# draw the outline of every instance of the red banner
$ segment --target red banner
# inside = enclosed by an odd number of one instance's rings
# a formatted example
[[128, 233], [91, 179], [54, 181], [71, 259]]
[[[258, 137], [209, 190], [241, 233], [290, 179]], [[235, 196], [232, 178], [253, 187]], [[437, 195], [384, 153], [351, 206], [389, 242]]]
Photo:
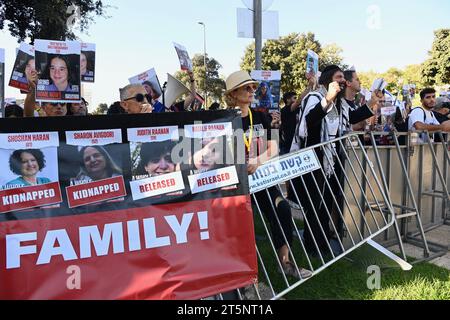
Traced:
[[112, 177], [114, 178], [105, 179], [89, 183], [72, 186], [66, 188], [69, 208], [73, 208], [85, 205], [92, 204], [117, 198], [126, 196], [125, 184], [122, 176]]
[[235, 196], [233, 197], [195, 201], [97, 213], [42, 219], [4, 222], [0, 224], [0, 299], [198, 299], [252, 284], [257, 279], [257, 264], [253, 220], [249, 196]]
[[57, 204], [62, 202], [61, 192], [60, 187], [58, 182], [26, 187], [4, 190], [0, 191], [0, 213], [15, 211], [48, 205]]

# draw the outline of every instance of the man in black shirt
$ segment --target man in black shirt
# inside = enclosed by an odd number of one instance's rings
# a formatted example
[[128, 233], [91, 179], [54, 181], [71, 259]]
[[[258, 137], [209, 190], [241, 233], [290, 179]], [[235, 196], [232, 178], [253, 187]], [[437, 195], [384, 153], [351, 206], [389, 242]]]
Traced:
[[281, 155], [289, 153], [292, 142], [295, 132], [296, 125], [298, 120], [299, 108], [292, 108], [292, 105], [297, 101], [297, 95], [293, 92], [286, 92], [283, 97], [283, 101], [285, 105], [281, 111], [281, 132], [280, 153]]

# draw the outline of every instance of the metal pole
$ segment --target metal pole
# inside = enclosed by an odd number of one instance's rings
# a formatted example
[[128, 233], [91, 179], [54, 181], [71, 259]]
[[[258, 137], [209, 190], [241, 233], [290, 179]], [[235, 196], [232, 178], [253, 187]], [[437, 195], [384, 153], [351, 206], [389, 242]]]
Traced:
[[256, 70], [262, 70], [262, 0], [254, 0], [254, 32], [255, 44]]
[[203, 26], [204, 32], [204, 58], [205, 76], [204, 90], [205, 98], [205, 111], [207, 108], [208, 95], [207, 88], [208, 75], [207, 60], [206, 39], [206, 26], [204, 22], [199, 22], [199, 24]]
[[5, 75], [5, 65], [4, 63], [0, 63], [0, 108], [1, 116], [4, 117], [5, 117], [5, 105], [4, 107], [5, 91], [4, 82], [5, 78], [4, 73]]

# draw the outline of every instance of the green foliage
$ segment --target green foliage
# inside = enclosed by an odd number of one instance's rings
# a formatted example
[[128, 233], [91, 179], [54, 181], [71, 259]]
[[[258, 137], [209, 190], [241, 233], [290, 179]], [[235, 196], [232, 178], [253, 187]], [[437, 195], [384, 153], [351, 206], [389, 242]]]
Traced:
[[[216, 59], [207, 57], [206, 62], [208, 70], [208, 75], [207, 85], [208, 97], [213, 99], [215, 101], [221, 101], [223, 94], [225, 90], [225, 81], [219, 76], [219, 70], [223, 67]], [[204, 55], [200, 54], [195, 54], [192, 59], [194, 76], [196, 80], [197, 90], [200, 93], [205, 94], [204, 90], [205, 86], [205, 76]], [[183, 71], [179, 71], [175, 73], [175, 77], [183, 83], [190, 89], [190, 82], [188, 73]], [[207, 100], [211, 103], [211, 99]]]
[[450, 29], [440, 29], [435, 32], [435, 39], [433, 43], [431, 51], [429, 53], [429, 59], [425, 62], [423, 67], [422, 74], [427, 85], [439, 85], [446, 84], [450, 83]]
[[105, 103], [100, 103], [97, 108], [96, 108], [92, 114], [95, 115], [102, 115], [106, 114], [108, 109], [108, 105]]
[[102, 0], [23, 0], [19, 1], [15, 0], [2, 0], [0, 3], [0, 30], [3, 30], [6, 26], [13, 37], [17, 38], [19, 42], [23, 41], [28, 38], [32, 44], [35, 39], [50, 39], [54, 40], [77, 39], [67, 22], [72, 15], [75, 11], [70, 9], [72, 5], [78, 6], [80, 15], [79, 28], [81, 32], [85, 32], [93, 21], [95, 16], [105, 16], [105, 9], [109, 7], [103, 4]]
[[[304, 90], [307, 84], [306, 75], [306, 58], [308, 49], [315, 51], [319, 56], [319, 68], [321, 69], [326, 65], [331, 63], [339, 65], [343, 67], [342, 49], [334, 44], [322, 47], [320, 43], [315, 37], [313, 33], [302, 34], [296, 33], [292, 33], [286, 36], [281, 37], [277, 40], [269, 40], [264, 44], [262, 52], [262, 68], [265, 70], [281, 70], [282, 74], [281, 88], [283, 92]], [[254, 44], [250, 44], [246, 49], [243, 57], [241, 61], [241, 69], [248, 71], [254, 70], [255, 62], [255, 53]]]

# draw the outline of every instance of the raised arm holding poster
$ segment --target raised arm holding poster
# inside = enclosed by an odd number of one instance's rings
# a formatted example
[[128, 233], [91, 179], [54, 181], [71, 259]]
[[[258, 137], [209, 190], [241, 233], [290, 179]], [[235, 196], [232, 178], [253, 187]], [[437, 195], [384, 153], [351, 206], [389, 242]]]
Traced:
[[251, 77], [259, 82], [259, 85], [256, 91], [254, 100], [252, 104], [252, 108], [258, 111], [267, 112], [265, 113], [279, 111], [279, 107], [281, 86], [281, 71], [267, 71], [255, 70], [251, 72]]
[[82, 82], [95, 83], [95, 64], [96, 48], [96, 44], [86, 43], [81, 43], [80, 67], [81, 80]]
[[[194, 137], [211, 138], [218, 133], [242, 128], [242, 120], [236, 111], [181, 113], [125, 115], [110, 118], [96, 117], [82, 117], [76, 121], [63, 117], [56, 122], [48, 118], [0, 119], [0, 148], [6, 150], [0, 160], [0, 166], [8, 169], [12, 150], [28, 149], [21, 153], [21, 163], [15, 174], [5, 172], [1, 174], [3, 185], [32, 173], [45, 184], [1, 191], [21, 192], [3, 195], [0, 200], [13, 207], [0, 209], [0, 275], [0, 299], [62, 299], [66, 300], [119, 299], [199, 299], [254, 284], [258, 276], [253, 218], [248, 191], [248, 179], [246, 165], [236, 163], [195, 178], [192, 190], [188, 181], [189, 172], [179, 171], [177, 164], [185, 162], [176, 158], [178, 154], [183, 158], [184, 140], [179, 132], [191, 127]], [[40, 197], [49, 202], [56, 189], [49, 190], [48, 181], [61, 184], [62, 200], [59, 208], [32, 208], [25, 211], [16, 206], [23, 200]], [[77, 265], [82, 271], [79, 290], [67, 290], [67, 267]], [[144, 167], [147, 178], [139, 179], [136, 166]], [[62, 140], [58, 148], [49, 143], [58, 137]], [[226, 190], [221, 186], [234, 182], [235, 188]], [[121, 192], [125, 192], [123, 201], [113, 201]], [[58, 151], [47, 152], [46, 148], [54, 148]], [[43, 156], [31, 149], [42, 150]], [[178, 151], [173, 151], [173, 142]], [[188, 146], [186, 154], [191, 154]]]
[[36, 69], [39, 75], [38, 84], [36, 90], [36, 101], [59, 102], [65, 103], [70, 102], [81, 102], [80, 87], [81, 82], [80, 75], [80, 65], [81, 43], [74, 41], [63, 41], [41, 40], [35, 40], [35, 53]]
[[24, 92], [28, 92], [28, 81], [27, 79], [30, 75], [31, 71], [35, 70], [35, 56], [34, 47], [25, 43], [21, 43], [18, 51], [10, 79], [9, 86], [22, 90]]
[[173, 43], [178, 56], [180, 62], [181, 70], [188, 71], [192, 71], [193, 69], [193, 65], [188, 53], [185, 47], [181, 45], [174, 42], [175, 43]]

